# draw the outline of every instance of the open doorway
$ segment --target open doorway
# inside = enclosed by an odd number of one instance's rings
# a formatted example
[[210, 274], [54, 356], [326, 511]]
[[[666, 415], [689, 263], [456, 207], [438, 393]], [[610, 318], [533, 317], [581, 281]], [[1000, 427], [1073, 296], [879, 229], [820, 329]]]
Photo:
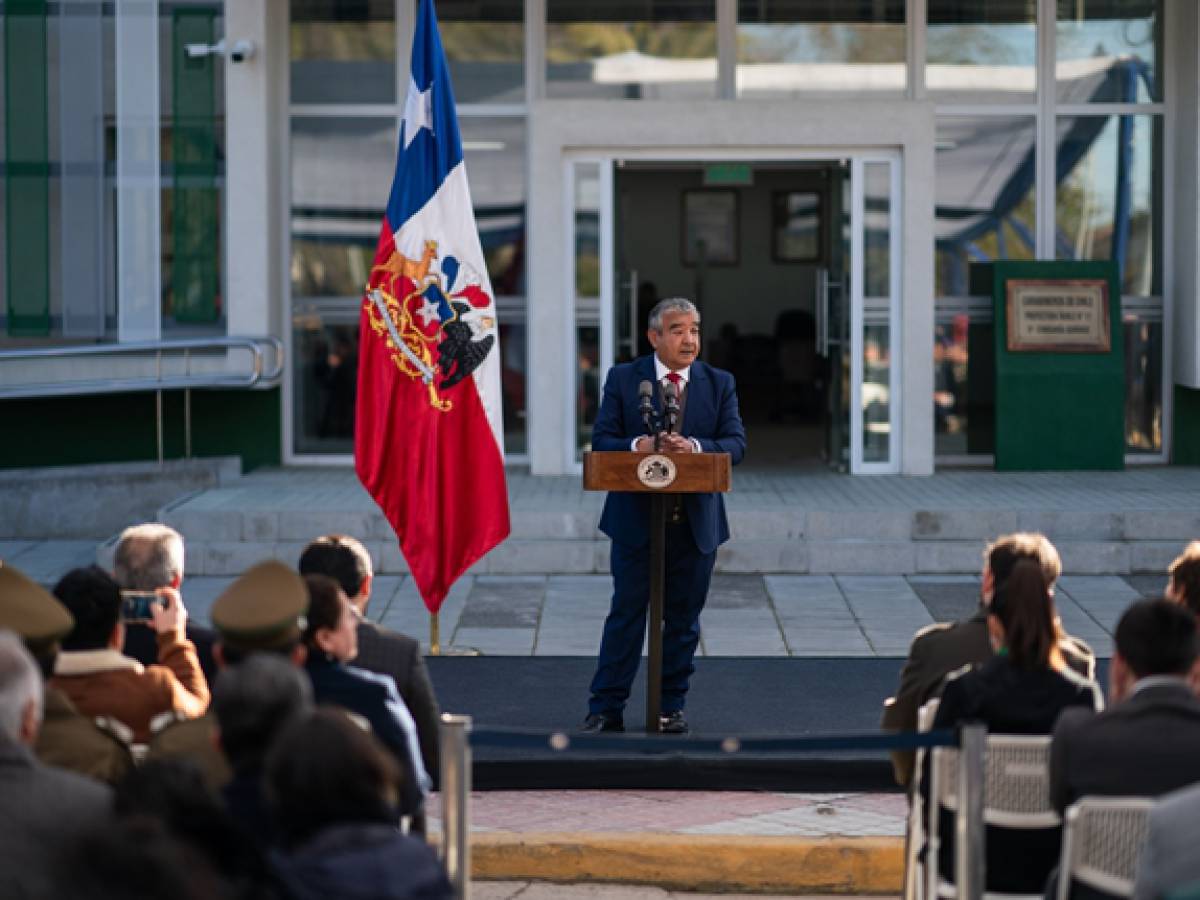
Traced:
[[749, 449], [746, 461], [756, 466], [845, 467], [845, 409], [848, 375], [842, 338], [848, 326], [845, 316], [849, 164], [838, 161], [731, 163], [620, 161], [614, 166], [616, 279], [614, 305], [616, 362], [651, 352], [645, 334], [648, 311], [660, 299], [681, 295], [694, 301], [702, 313], [702, 359], [735, 375]]

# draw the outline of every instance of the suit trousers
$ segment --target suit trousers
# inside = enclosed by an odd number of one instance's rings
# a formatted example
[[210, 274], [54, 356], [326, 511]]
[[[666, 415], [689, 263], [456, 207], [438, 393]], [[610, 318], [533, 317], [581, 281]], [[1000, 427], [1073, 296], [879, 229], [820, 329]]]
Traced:
[[[610, 611], [605, 622], [596, 673], [591, 684], [590, 712], [620, 715], [627, 700], [639, 665], [649, 603], [650, 555], [648, 546], [637, 548], [614, 542], [610, 550], [614, 590]], [[693, 659], [700, 636], [699, 617], [709, 589], [716, 553], [703, 554], [698, 550], [688, 525], [684, 523], [666, 527], [666, 550], [661, 711], [666, 714], [683, 709], [690, 678], [694, 671]]]

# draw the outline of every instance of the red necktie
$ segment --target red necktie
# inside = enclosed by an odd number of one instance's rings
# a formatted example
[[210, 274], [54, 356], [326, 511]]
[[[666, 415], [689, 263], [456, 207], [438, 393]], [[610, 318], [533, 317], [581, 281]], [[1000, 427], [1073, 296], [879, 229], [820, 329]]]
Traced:
[[667, 380], [673, 383], [676, 387], [678, 389], [682, 381], [682, 376], [675, 372], [670, 372], [665, 376]]

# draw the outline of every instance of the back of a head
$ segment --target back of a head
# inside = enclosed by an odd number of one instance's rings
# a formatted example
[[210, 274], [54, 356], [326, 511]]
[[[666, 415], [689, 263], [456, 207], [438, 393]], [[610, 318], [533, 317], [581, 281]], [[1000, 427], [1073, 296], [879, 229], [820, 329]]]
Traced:
[[213, 691], [212, 710], [217, 720], [222, 749], [236, 771], [252, 770], [261, 766], [273, 741], [284, 728], [312, 707], [311, 683], [306, 675], [281, 656], [258, 651], [236, 665], [227, 667], [220, 672]]
[[22, 730], [26, 712], [32, 702], [36, 720], [40, 721], [43, 697], [41, 676], [37, 664], [19, 637], [10, 631], [0, 629], [0, 741], [14, 744], [22, 742]]
[[1121, 617], [1114, 633], [1115, 650], [1138, 679], [1156, 675], [1187, 675], [1197, 657], [1197, 632], [1196, 619], [1187, 608], [1164, 599], [1141, 600], [1130, 606]]
[[1170, 565], [1168, 571], [1175, 593], [1175, 599], [1182, 603], [1196, 616], [1200, 616], [1200, 541], [1193, 541], [1185, 549]]
[[370, 555], [359, 541], [352, 537], [334, 534], [320, 537], [309, 544], [301, 554], [298, 569], [301, 575], [315, 574], [330, 577], [336, 581], [348, 598], [354, 598], [360, 593], [364, 581], [372, 575]]
[[328, 826], [352, 823], [394, 824], [397, 820], [396, 807], [402, 775], [393, 758], [371, 734], [352, 721], [344, 711], [332, 708], [322, 708], [288, 726], [277, 740], [268, 757], [266, 778], [267, 792], [285, 844], [293, 848]]
[[986, 548], [984, 555], [986, 566], [991, 573], [997, 591], [1011, 575], [1016, 564], [1023, 559], [1034, 560], [1038, 565], [1047, 587], [1052, 589], [1061, 574], [1061, 560], [1055, 547], [1043, 534], [1032, 532], [1018, 532], [1000, 537]]
[[79, 650], [100, 649], [106, 647], [120, 617], [121, 599], [120, 588], [114, 579], [99, 567], [92, 566], [71, 570], [53, 587], [53, 593], [62, 603], [74, 618], [75, 626], [62, 643], [63, 650]]
[[306, 619], [306, 626], [302, 638], [304, 644], [311, 650], [319, 649], [316, 644], [316, 633], [322, 629], [335, 630], [346, 608], [344, 594], [335, 580], [327, 576], [312, 574], [303, 577], [309, 596], [309, 604]]
[[113, 562], [114, 576], [122, 589], [148, 591], [175, 584], [184, 575], [184, 543], [181, 535], [171, 527], [158, 523], [145, 523], [125, 528], [118, 541]]
[[1013, 664], [1024, 669], [1034, 669], [1047, 666], [1056, 640], [1052, 602], [1041, 565], [1033, 559], [1025, 558], [1017, 561], [1009, 574], [997, 591], [989, 611], [999, 619], [1004, 629], [1006, 651]]

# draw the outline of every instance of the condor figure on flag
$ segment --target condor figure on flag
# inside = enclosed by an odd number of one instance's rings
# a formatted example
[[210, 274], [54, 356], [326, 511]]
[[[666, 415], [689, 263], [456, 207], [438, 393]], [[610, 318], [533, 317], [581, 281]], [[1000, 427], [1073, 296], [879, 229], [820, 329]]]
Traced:
[[360, 316], [360, 339], [355, 436], [355, 463], [358, 476], [392, 525], [423, 601], [432, 614], [432, 645], [438, 650], [437, 613], [455, 579], [509, 534], [510, 526], [503, 458], [500, 368], [495, 305], [474, 220], [450, 81], [431, 0], [421, 0], [412, 50], [411, 76], [400, 132], [396, 171]]

